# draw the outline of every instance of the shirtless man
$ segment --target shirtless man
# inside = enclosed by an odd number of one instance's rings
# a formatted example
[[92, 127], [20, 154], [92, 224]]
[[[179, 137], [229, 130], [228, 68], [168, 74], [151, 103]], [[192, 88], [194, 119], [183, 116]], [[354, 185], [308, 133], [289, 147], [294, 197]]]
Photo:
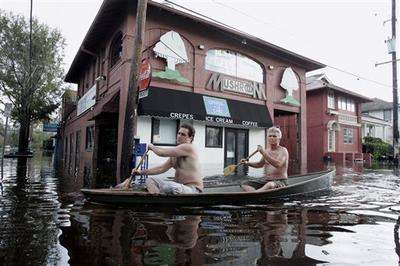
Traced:
[[288, 177], [287, 172], [289, 155], [287, 149], [279, 145], [282, 135], [280, 129], [276, 127], [272, 127], [267, 130], [267, 149], [265, 150], [258, 144], [257, 150], [261, 153], [262, 157], [260, 161], [256, 162], [249, 162], [244, 159], [243, 158], [241, 162], [245, 165], [255, 168], [260, 168], [265, 166], [265, 180], [262, 182], [249, 181], [242, 183], [242, 189], [248, 192], [253, 191], [263, 191], [280, 187], [286, 186]]
[[177, 146], [173, 148], [163, 148], [157, 147], [149, 143], [147, 148], [159, 156], [164, 157], [170, 157], [166, 162], [159, 166], [153, 168], [142, 170], [133, 170], [131, 174], [146, 175], [157, 175], [165, 172], [172, 168], [175, 168], [175, 176], [173, 180], [157, 177], [149, 177], [146, 182], [146, 187], [149, 192], [153, 194], [157, 193], [172, 194], [183, 194], [198, 193], [203, 191], [203, 183], [199, 160], [199, 156], [196, 148], [192, 143], [194, 138], [195, 132], [194, 128], [190, 125], [182, 123], [177, 134]]

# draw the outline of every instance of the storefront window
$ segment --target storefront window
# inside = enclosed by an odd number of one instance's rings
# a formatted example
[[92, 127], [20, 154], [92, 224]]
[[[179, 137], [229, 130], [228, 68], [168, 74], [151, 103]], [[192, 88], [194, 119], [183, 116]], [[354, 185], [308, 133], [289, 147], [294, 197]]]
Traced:
[[152, 137], [151, 141], [153, 144], [162, 145], [176, 145], [176, 138], [178, 127], [178, 122], [177, 120], [165, 119], [161, 119], [153, 118], [152, 121]]
[[205, 68], [208, 70], [225, 74], [235, 77], [241, 78], [258, 82], [263, 84], [263, 70], [260, 64], [246, 56], [233, 51], [225, 50], [208, 50], [205, 61]]
[[206, 135], [205, 146], [208, 147], [222, 147], [222, 136], [223, 128], [219, 127], [211, 127], [207, 126], [206, 129]]

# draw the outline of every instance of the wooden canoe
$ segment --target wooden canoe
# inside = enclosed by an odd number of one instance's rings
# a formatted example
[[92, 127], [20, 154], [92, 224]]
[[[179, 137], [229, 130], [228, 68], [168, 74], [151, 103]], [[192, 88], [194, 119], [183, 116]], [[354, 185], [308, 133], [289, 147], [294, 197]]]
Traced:
[[238, 183], [206, 187], [203, 193], [195, 194], [170, 195], [158, 194], [151, 194], [144, 192], [129, 190], [97, 189], [80, 189], [88, 201], [94, 203], [118, 205], [145, 205], [172, 206], [198, 206], [231, 205], [262, 204], [277, 200], [279, 201], [287, 199], [298, 199], [305, 196], [314, 196], [319, 195], [330, 190], [335, 174], [335, 170], [288, 177], [288, 186], [271, 190], [260, 192], [243, 192]]

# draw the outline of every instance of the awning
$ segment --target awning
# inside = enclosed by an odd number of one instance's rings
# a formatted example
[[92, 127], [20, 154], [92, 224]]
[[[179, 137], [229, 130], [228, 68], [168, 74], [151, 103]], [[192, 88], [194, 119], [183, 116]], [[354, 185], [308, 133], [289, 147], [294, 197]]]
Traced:
[[160, 88], [150, 87], [148, 96], [139, 100], [138, 114], [143, 115], [163, 117], [173, 119], [184, 119], [204, 121], [226, 125], [232, 124], [247, 127], [268, 127], [272, 126], [272, 121], [268, 110], [265, 106], [239, 101], [215, 97], [194, 93]]

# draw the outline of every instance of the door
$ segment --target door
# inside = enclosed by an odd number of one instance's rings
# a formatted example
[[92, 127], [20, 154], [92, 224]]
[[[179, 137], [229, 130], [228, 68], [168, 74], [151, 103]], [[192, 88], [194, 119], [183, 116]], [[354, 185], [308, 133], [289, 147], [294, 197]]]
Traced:
[[116, 176], [117, 158], [117, 137], [118, 131], [116, 127], [103, 125], [99, 130], [99, 134], [98, 159], [97, 164], [98, 174], [96, 182], [96, 187], [105, 187], [111, 185], [115, 185]]
[[[224, 158], [225, 156], [224, 164], [226, 168], [226, 166], [239, 163], [240, 159], [244, 158], [248, 156], [248, 130], [240, 129], [225, 128], [225, 141]], [[237, 168], [237, 173], [242, 174], [244, 173], [244, 170], [241, 166]]]
[[274, 116], [274, 124], [279, 126], [282, 132], [281, 146], [286, 147], [288, 151], [289, 155], [289, 159], [288, 172], [289, 175], [296, 174], [300, 174], [300, 134], [299, 129], [298, 114], [294, 113], [284, 112], [275, 111]]

